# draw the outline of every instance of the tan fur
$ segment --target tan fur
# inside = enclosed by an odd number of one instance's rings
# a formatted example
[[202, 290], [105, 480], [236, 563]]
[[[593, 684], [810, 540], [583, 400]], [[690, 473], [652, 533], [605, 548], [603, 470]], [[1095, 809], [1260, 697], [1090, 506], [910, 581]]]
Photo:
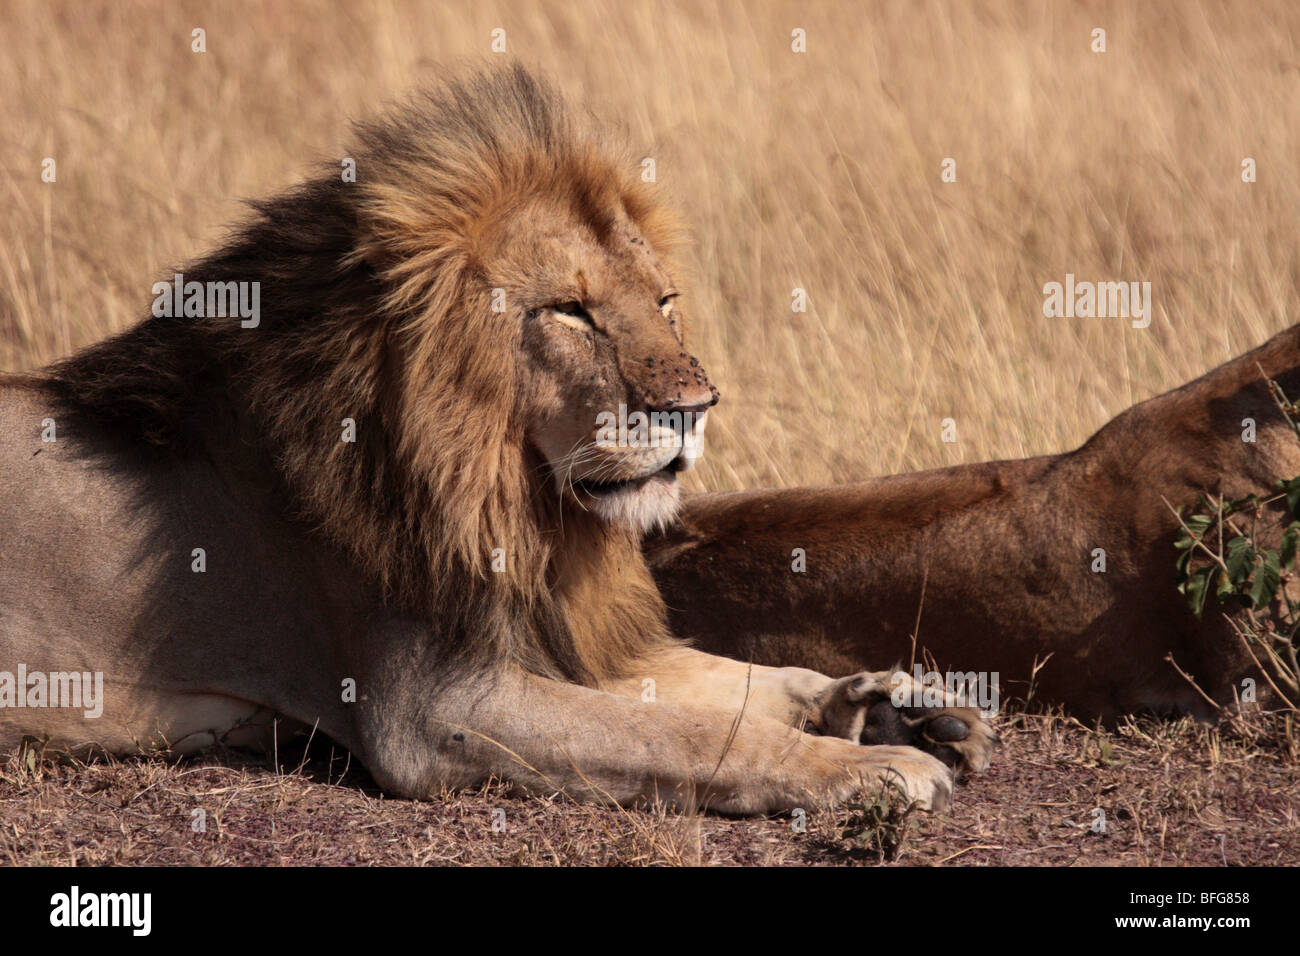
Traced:
[[[1109, 718], [1138, 710], [1211, 713], [1202, 696], [1173, 668], [1168, 656], [1220, 704], [1231, 703], [1248, 675], [1266, 686], [1212, 598], [1198, 621], [1174, 586], [1177, 520], [1166, 503], [1190, 509], [1202, 492], [1234, 497], [1277, 495], [1276, 480], [1300, 475], [1300, 444], [1269, 396], [1261, 372], [1278, 381], [1290, 397], [1300, 396], [1300, 326], [1181, 388], [1139, 404], [1111, 421], [1077, 451], [1025, 460], [994, 462], [881, 478], [840, 487], [705, 495], [687, 499], [680, 524], [647, 544], [647, 552], [671, 612], [671, 626], [706, 650], [764, 664], [844, 671], [871, 660], [908, 660], [919, 617], [918, 648], [929, 651], [943, 670], [999, 672], [1004, 696], [1030, 697], [1065, 706], [1082, 716]], [[1290, 516], [1277, 504], [1261, 515], [1260, 533], [1277, 541]], [[791, 550], [806, 550], [807, 572], [791, 573]], [[1256, 421], [1256, 442], [1242, 441], [1246, 418]], [[1106, 551], [1106, 571], [1093, 571], [1095, 548]]]
[[[880, 703], [880, 675], [834, 679], [802, 669], [753, 668], [683, 647], [666, 629], [664, 608], [638, 548], [641, 532], [672, 517], [680, 471], [718, 394], [684, 346], [670, 258], [674, 226], [630, 164], [529, 75], [513, 68], [446, 85], [358, 132], [358, 183], [341, 183], [334, 170], [264, 204], [225, 248], [184, 270], [187, 281], [260, 281], [262, 314], [256, 329], [221, 317], [154, 318], [35, 375], [0, 379], [0, 660], [38, 669], [104, 671], [108, 698], [99, 720], [64, 709], [0, 709], [0, 750], [29, 733], [119, 751], [170, 743], [181, 749], [262, 727], [267, 711], [315, 727], [353, 750], [384, 788], [417, 797], [499, 776], [528, 789], [623, 801], [655, 797], [742, 813], [780, 810], [882, 781], [933, 807], [951, 791], [951, 771], [904, 735], [872, 736], [853, 715]], [[596, 419], [617, 406], [688, 417], [656, 429], [657, 443], [601, 443]], [[957, 767], [983, 767], [993, 738], [970, 709], [938, 707], [969, 728], [962, 748], [934, 751]], [[661, 681], [665, 697], [644, 697], [645, 679]], [[41, 441], [44, 420], [57, 422], [57, 440]], [[205, 549], [206, 570], [192, 570], [194, 548]], [[356, 442], [341, 441], [344, 420], [355, 423]]]

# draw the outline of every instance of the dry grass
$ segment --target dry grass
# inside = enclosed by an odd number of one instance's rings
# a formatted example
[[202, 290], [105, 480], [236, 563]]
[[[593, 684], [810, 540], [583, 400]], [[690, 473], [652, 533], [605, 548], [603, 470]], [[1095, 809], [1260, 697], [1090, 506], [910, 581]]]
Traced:
[[[1180, 722], [1133, 721], [1108, 734], [1059, 716], [1017, 712], [997, 720], [1004, 744], [992, 769], [959, 788], [951, 811], [938, 817], [876, 802], [871, 794], [857, 807], [809, 809], [801, 831], [791, 817], [748, 820], [575, 805], [560, 797], [518, 799], [494, 787], [420, 802], [386, 799], [354, 764], [345, 774], [343, 760], [319, 745], [311, 760], [281, 751], [281, 772], [261, 758], [216, 753], [174, 766], [155, 759], [76, 763], [49, 759], [30, 770], [15, 759], [0, 768], [0, 864], [312, 865], [875, 865], [1295, 865], [1300, 863], [1300, 766], [1235, 735]], [[1099, 807], [1104, 813], [1105, 833], [1095, 830]], [[206, 830], [193, 830], [200, 809]]]
[[[1297, 320], [1300, 279], [1300, 125], [1289, 120], [1300, 97], [1300, 7], [1290, 3], [659, 3], [637, 0], [543, 3], [51, 3], [11, 0], [0, 6], [0, 87], [6, 91], [0, 135], [0, 369], [38, 366], [144, 316], [154, 280], [210, 246], [248, 198], [295, 182], [314, 160], [342, 158], [349, 122], [447, 67], [490, 58], [490, 30], [503, 26], [511, 53], [543, 70], [656, 158], [660, 186], [688, 211], [695, 235], [686, 299], [698, 352], [724, 392], [696, 489], [810, 483], [1071, 448], [1123, 407], [1186, 380]], [[480, 841], [491, 796], [412, 805], [307, 775], [234, 767], [182, 772], [154, 762], [10, 770], [0, 784], [0, 860], [101, 862], [806, 862], [851, 860], [831, 826], [794, 841], [787, 822], [636, 818], [597, 809], [550, 813], [544, 800], [512, 804], [518, 828]], [[1094, 759], [1090, 732], [1062, 721], [1024, 718], [1003, 729], [1009, 741], [991, 773], [960, 793], [953, 817], [911, 824], [923, 841], [896, 854], [904, 862], [1031, 862], [1099, 858], [1120, 862], [1297, 862], [1295, 770], [1185, 727], [1137, 729], [1108, 738], [1128, 770]], [[1044, 319], [1041, 288], [1069, 273], [1093, 280], [1150, 281], [1156, 312], [1148, 330], [1121, 319]], [[1110, 793], [1116, 810], [1106, 839], [1076, 829]], [[213, 807], [207, 835], [188, 832], [194, 801]], [[1090, 30], [1107, 29], [1108, 53], [1090, 52]], [[57, 159], [58, 183], [40, 182], [44, 156]], [[792, 28], [807, 30], [807, 54], [790, 52]], [[190, 52], [192, 28], [206, 29], [208, 53]], [[790, 312], [793, 288], [808, 290], [808, 312]], [[940, 420], [955, 418], [958, 442], [940, 442]], [[944, 157], [957, 159], [957, 183], [939, 181]], [[1258, 183], [1241, 182], [1241, 160], [1257, 161]]]
[[[832, 481], [951, 463], [1056, 451], [1075, 445], [1127, 404], [1181, 383], [1297, 319], [1300, 125], [1286, 119], [1300, 94], [1300, 8], [1288, 3], [976, 4], [583, 3], [223, 4], [40, 3], [12, 0], [0, 8], [0, 86], [7, 91], [0, 145], [0, 195], [8, 239], [0, 256], [0, 368], [39, 365], [144, 315], [155, 278], [207, 248], [242, 210], [238, 201], [294, 182], [314, 160], [341, 157], [351, 117], [362, 116], [443, 68], [489, 58], [490, 30], [504, 27], [510, 53], [543, 69], [656, 158], [659, 184], [689, 212], [696, 240], [687, 299], [698, 349], [724, 392], [699, 486], [711, 488]], [[1122, 319], [1044, 319], [1041, 288], [1071, 272], [1081, 278], [1151, 281], [1156, 310], [1150, 329], [1133, 329]], [[40, 183], [40, 159], [57, 158], [58, 184]], [[1108, 53], [1089, 51], [1092, 27], [1108, 29]], [[189, 52], [192, 27], [207, 30], [207, 54]], [[809, 312], [791, 314], [792, 288], [808, 290]], [[808, 53], [790, 52], [791, 28], [807, 30]], [[958, 442], [940, 442], [939, 421], [955, 417]], [[957, 159], [957, 183], [940, 183], [942, 158]], [[1242, 157], [1257, 160], [1258, 183], [1240, 181]]]

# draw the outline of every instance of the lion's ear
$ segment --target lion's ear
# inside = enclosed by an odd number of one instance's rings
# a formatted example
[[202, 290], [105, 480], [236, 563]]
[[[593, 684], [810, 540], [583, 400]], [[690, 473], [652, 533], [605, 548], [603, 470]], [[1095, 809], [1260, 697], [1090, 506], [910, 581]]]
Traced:
[[623, 192], [622, 203], [628, 217], [648, 241], [659, 257], [668, 260], [675, 260], [681, 249], [688, 244], [689, 235], [684, 223], [677, 211], [662, 201], [641, 184], [635, 184]]

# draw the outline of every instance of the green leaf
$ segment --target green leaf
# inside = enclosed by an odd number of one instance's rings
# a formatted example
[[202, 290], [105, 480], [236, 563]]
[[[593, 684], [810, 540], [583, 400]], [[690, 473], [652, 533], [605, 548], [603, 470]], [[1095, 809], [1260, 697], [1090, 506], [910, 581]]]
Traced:
[[1225, 561], [1228, 577], [1233, 585], [1240, 585], [1248, 581], [1255, 561], [1255, 551], [1249, 539], [1243, 536], [1236, 536], [1227, 545], [1227, 556]]
[[1293, 516], [1300, 517], [1300, 476], [1289, 480], [1280, 481], [1279, 486], [1285, 493], [1288, 507]]
[[1237, 588], [1226, 576], [1220, 575], [1218, 579], [1218, 584], [1216, 590], [1216, 596], [1221, 602], [1228, 598], [1237, 594]]
[[1213, 565], [1208, 565], [1198, 569], [1187, 579], [1185, 591], [1192, 611], [1198, 618], [1202, 615], [1206, 597], [1210, 590], [1213, 577], [1220, 569]]
[[1300, 539], [1300, 530], [1293, 524], [1285, 533], [1282, 540], [1279, 559], [1281, 567], [1288, 568], [1294, 562], [1297, 551], [1297, 544]]
[[1266, 606], [1272, 601], [1280, 584], [1280, 574], [1281, 570], [1278, 552], [1269, 550], [1261, 553], [1263, 558], [1256, 570], [1250, 596], [1254, 608], [1258, 609]]

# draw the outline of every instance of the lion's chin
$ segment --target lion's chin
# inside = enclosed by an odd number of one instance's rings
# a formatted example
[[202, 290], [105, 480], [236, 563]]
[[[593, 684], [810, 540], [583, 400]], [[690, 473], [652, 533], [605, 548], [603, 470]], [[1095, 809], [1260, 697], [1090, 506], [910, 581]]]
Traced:
[[667, 468], [641, 479], [609, 485], [577, 487], [575, 493], [580, 506], [607, 524], [624, 526], [639, 532], [649, 532], [666, 526], [676, 517], [680, 503], [680, 493], [676, 474]]

